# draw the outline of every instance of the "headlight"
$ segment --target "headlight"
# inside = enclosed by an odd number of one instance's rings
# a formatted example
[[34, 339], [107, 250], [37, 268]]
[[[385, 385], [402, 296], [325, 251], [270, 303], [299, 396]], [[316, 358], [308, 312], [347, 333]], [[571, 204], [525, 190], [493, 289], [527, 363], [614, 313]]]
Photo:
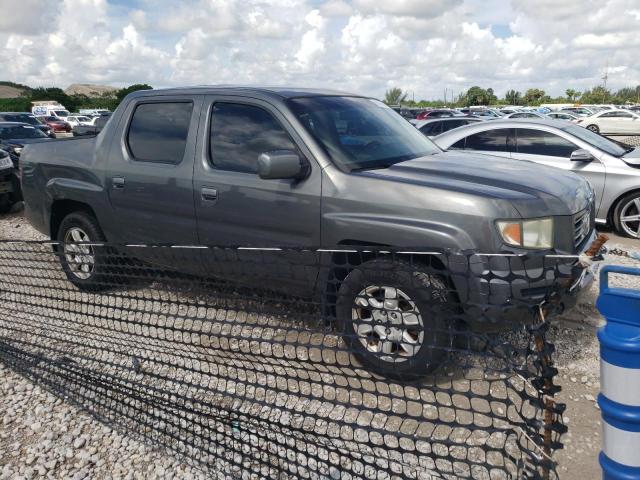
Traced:
[[553, 244], [553, 218], [544, 218], [528, 220], [500, 221], [496, 222], [499, 233], [506, 244], [519, 247], [541, 249], [552, 248]]
[[23, 147], [19, 147], [15, 146], [17, 147], [13, 147], [13, 151], [18, 155], [20, 155], [22, 151]]

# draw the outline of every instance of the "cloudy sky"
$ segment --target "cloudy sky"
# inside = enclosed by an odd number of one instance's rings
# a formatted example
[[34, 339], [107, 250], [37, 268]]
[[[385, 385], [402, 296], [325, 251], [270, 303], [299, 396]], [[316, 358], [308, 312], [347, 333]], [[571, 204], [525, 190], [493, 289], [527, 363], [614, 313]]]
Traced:
[[492, 88], [501, 96], [508, 89], [542, 88], [552, 94], [562, 94], [567, 87], [580, 90], [599, 84], [608, 62], [609, 85], [613, 88], [640, 84], [640, 0], [181, 0], [0, 0], [0, 11], [12, 13], [0, 15], [0, 64], [4, 67], [0, 78], [34, 86], [67, 86], [72, 83], [97, 83], [123, 86], [135, 83], [149, 83], [155, 87], [182, 85], [232, 83], [328, 87], [381, 97], [387, 87], [396, 86], [411, 91], [416, 99], [443, 98], [445, 88], [456, 94], [473, 85]]

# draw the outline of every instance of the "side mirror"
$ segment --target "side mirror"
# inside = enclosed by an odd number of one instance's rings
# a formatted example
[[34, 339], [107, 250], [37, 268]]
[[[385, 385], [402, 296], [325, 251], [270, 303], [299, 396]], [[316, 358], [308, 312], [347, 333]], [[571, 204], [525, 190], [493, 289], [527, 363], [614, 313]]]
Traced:
[[308, 166], [305, 162], [296, 152], [288, 150], [278, 150], [262, 153], [258, 159], [258, 175], [263, 179], [300, 179], [305, 177], [308, 173]]
[[588, 151], [584, 149], [577, 149], [572, 152], [570, 158], [571, 161], [588, 162], [590, 162], [594, 160], [594, 158], [592, 154]]

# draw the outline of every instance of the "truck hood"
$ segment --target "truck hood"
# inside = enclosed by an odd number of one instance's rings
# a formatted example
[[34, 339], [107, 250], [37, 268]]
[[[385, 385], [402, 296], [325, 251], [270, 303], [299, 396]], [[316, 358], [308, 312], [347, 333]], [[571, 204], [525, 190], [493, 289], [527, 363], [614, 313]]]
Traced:
[[443, 189], [509, 201], [523, 218], [529, 218], [553, 215], [572, 215], [588, 207], [593, 197], [593, 191], [585, 179], [573, 173], [527, 161], [507, 159], [500, 157], [464, 152], [450, 151], [398, 163], [386, 169], [364, 171], [359, 173], [398, 182], [417, 184], [436, 189]]

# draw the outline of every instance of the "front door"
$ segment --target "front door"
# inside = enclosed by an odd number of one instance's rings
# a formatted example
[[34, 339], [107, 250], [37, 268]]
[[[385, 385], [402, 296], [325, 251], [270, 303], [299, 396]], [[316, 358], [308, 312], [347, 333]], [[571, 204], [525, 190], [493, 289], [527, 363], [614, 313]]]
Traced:
[[[279, 111], [268, 103], [257, 99], [219, 96], [206, 97], [194, 176], [194, 198], [200, 244], [257, 249], [280, 247], [314, 247], [320, 245], [321, 170], [293, 129]], [[316, 276], [315, 268], [303, 268], [296, 259], [287, 258], [282, 252], [271, 250], [239, 250], [239, 255], [246, 260], [246, 267], [255, 273], [253, 280], [264, 283], [304, 284], [304, 288], [311, 288]], [[262, 179], [257, 173], [257, 161], [261, 153], [285, 149], [295, 152], [311, 166], [309, 177], [301, 180], [287, 179]]]

